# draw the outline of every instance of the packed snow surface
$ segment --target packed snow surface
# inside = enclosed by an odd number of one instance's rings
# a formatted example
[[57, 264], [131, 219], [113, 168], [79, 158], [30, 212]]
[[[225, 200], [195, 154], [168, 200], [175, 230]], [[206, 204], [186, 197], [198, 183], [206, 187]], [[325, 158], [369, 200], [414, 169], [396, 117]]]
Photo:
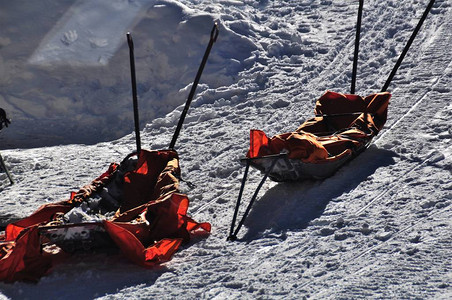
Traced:
[[[170, 141], [208, 41], [213, 22], [219, 21], [220, 31], [176, 146], [181, 159], [182, 176], [196, 186], [184, 188], [191, 201], [189, 213], [195, 220], [212, 222], [213, 230], [209, 236], [196, 237], [167, 263], [150, 271], [134, 265], [121, 256], [77, 256], [69, 262], [61, 264], [36, 284], [22, 283], [0, 284], [1, 297], [15, 299], [151, 299], [164, 298], [187, 299], [364, 299], [452, 299], [452, 90], [452, 2], [437, 0], [389, 88], [392, 94], [386, 126], [369, 149], [326, 180], [291, 183], [266, 182], [236, 242], [226, 242], [244, 168], [238, 160], [246, 154], [250, 128], [263, 129], [269, 136], [296, 129], [302, 121], [312, 116], [315, 100], [327, 90], [348, 93], [350, 89], [358, 1], [320, 0], [242, 0], [191, 0], [31, 1], [17, 0], [0, 2], [0, 105], [12, 119], [12, 125], [0, 132], [0, 151], [16, 183], [11, 186], [5, 173], [0, 171], [1, 218], [3, 223], [28, 215], [43, 204], [63, 200], [106, 170], [110, 162], [119, 162], [135, 148], [128, 53], [125, 33], [131, 32], [134, 39], [143, 148], [166, 149]], [[364, 4], [356, 93], [365, 96], [380, 90], [428, 3], [424, 1], [384, 1], [368, 0]], [[262, 175], [253, 169], [243, 196], [246, 205]]]

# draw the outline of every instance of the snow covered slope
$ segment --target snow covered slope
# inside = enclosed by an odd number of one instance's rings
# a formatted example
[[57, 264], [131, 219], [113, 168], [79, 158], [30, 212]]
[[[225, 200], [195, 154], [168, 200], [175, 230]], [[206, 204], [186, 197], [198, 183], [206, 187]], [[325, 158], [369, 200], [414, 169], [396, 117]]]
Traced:
[[[350, 85], [357, 1], [319, 0], [237, 1], [233, 0], [125, 1], [112, 2], [144, 5], [132, 28], [136, 50], [141, 114], [143, 123], [142, 142], [146, 148], [161, 149], [168, 146], [206, 44], [213, 20], [220, 20], [221, 30], [176, 147], [180, 155], [183, 177], [197, 186], [185, 189], [191, 201], [189, 212], [196, 220], [212, 222], [213, 231], [209, 237], [198, 237], [175, 255], [172, 261], [155, 270], [144, 270], [119, 257], [77, 257], [75, 261], [61, 265], [35, 285], [23, 283], [0, 284], [3, 298], [35, 298], [38, 290], [41, 298], [89, 299], [100, 298], [253, 299], [257, 298], [312, 299], [411, 299], [416, 298], [447, 299], [452, 297], [452, 205], [452, 90], [452, 4], [448, 0], [437, 1], [389, 89], [393, 93], [386, 126], [369, 149], [328, 179], [295, 183], [266, 182], [236, 242], [226, 242], [243, 171], [239, 161], [247, 150], [249, 129], [259, 128], [271, 135], [295, 129], [305, 119], [312, 116], [315, 101], [326, 89], [347, 93]], [[5, 219], [28, 215], [43, 203], [62, 200], [105, 170], [111, 161], [119, 161], [135, 147], [132, 129], [130, 84], [126, 45], [122, 44], [105, 65], [84, 67], [71, 64], [29, 65], [28, 60], [46, 34], [72, 5], [80, 6], [83, 1], [46, 1], [47, 9], [15, 1], [0, 5], [0, 23], [4, 29], [0, 34], [0, 106], [13, 114], [13, 125], [0, 133], [1, 152], [17, 184], [9, 187], [5, 173], [0, 173], [0, 215]], [[379, 91], [427, 5], [427, 1], [383, 1], [365, 0], [356, 92], [362, 96]], [[258, 171], [253, 171], [243, 199], [249, 199], [260, 178]], [[77, 144], [49, 146], [68, 141], [95, 143], [89, 146]], [[33, 27], [28, 21], [30, 14], [38, 25]], [[109, 142], [115, 134], [124, 138]]]

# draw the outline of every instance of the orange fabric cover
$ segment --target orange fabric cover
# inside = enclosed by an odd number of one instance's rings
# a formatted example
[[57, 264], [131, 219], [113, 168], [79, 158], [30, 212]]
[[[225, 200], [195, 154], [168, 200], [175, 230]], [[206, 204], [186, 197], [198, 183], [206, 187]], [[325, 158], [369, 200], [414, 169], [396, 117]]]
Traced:
[[391, 95], [387, 92], [370, 95], [364, 98], [360, 96], [343, 94], [328, 91], [317, 100], [315, 110], [316, 117], [306, 121], [296, 131], [280, 134], [268, 139], [263, 131], [255, 129], [250, 131], [250, 147], [246, 157], [253, 158], [274, 154], [278, 154], [284, 151], [288, 151], [288, 157], [292, 159], [299, 159], [305, 162], [315, 163], [329, 159], [333, 156], [339, 155], [354, 146], [358, 146], [363, 141], [369, 140], [381, 130], [387, 118], [387, 109]]
[[[191, 232], [200, 228], [207, 232], [211, 231], [211, 225], [207, 223], [198, 223], [186, 215], [188, 209], [189, 201], [186, 195], [178, 193], [178, 176], [180, 172], [177, 153], [171, 150], [153, 151], [141, 150], [136, 169], [126, 174], [124, 180], [124, 198], [121, 206], [112, 219], [103, 222], [103, 226], [113, 240], [128, 259], [141, 266], [148, 267], [169, 260], [182, 243], [189, 240]], [[69, 200], [41, 206], [37, 211], [28, 217], [7, 226], [4, 236], [0, 238], [0, 280], [10, 282], [18, 280], [36, 280], [48, 271], [52, 264], [52, 255], [41, 251], [41, 244], [38, 234], [38, 227], [52, 222], [58, 214], [65, 213], [82, 203], [84, 199], [100, 189], [112, 179], [118, 165], [113, 163], [108, 170], [90, 184], [84, 187], [77, 193], [73, 193]]]
[[[315, 161], [321, 159], [325, 159], [329, 156], [327, 150], [317, 141], [315, 136], [309, 133], [294, 132], [281, 134], [269, 139], [262, 130], [251, 130], [250, 134], [251, 136], [251, 140], [255, 141], [250, 148], [247, 156], [251, 158], [280, 153], [287, 149], [289, 158], [298, 158], [304, 161]], [[259, 139], [255, 139], [257, 135]], [[258, 140], [260, 143], [255, 142]]]
[[[318, 135], [324, 134], [346, 128], [353, 127], [358, 127], [362, 130], [372, 129], [377, 133], [381, 130], [387, 119], [387, 110], [391, 94], [387, 92], [372, 94], [365, 97], [354, 95], [344, 94], [328, 91], [318, 99], [314, 111], [317, 117], [309, 120], [302, 124], [296, 131], [300, 131], [309, 132]], [[367, 113], [367, 125], [364, 121], [364, 117]]]

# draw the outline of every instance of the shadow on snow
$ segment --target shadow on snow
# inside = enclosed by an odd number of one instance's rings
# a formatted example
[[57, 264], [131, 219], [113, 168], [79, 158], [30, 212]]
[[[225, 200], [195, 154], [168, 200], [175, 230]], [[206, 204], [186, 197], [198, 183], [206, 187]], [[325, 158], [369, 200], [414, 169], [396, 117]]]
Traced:
[[[115, 294], [119, 291], [138, 286], [142, 289], [153, 285], [160, 276], [169, 271], [166, 267], [160, 266], [150, 269], [143, 268], [127, 261], [123, 256], [115, 255], [95, 254], [80, 254], [75, 255], [54, 267], [52, 273], [40, 279], [39, 283], [33, 284], [22, 282], [18, 282], [11, 284], [0, 283], [0, 288], [3, 294], [12, 299], [30, 299], [34, 298], [45, 299], [92, 299], [106, 295]], [[36, 295], [36, 288], [39, 288], [39, 295]]]
[[[257, 199], [245, 223], [248, 230], [241, 240], [248, 241], [258, 238], [266, 231], [276, 232], [301, 229], [306, 228], [311, 221], [321, 216], [324, 212], [326, 207], [331, 200], [338, 198], [345, 193], [352, 191], [371, 175], [379, 168], [394, 164], [394, 158], [396, 155], [394, 152], [382, 149], [373, 146], [349, 163], [337, 171], [333, 176], [323, 180], [308, 180], [301, 182], [296, 182], [280, 183], [267, 191], [262, 197]], [[249, 199], [245, 199], [243, 205], [248, 205]]]

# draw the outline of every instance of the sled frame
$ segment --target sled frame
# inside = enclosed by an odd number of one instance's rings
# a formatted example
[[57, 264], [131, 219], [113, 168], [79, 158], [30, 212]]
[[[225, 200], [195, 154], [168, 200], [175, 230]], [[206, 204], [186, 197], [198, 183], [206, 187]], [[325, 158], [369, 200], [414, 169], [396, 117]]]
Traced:
[[51, 225], [39, 226], [40, 243], [42, 247], [49, 245], [55, 245], [59, 247], [64, 251], [68, 253], [99, 251], [107, 251], [115, 248], [116, 246], [104, 228], [102, 222], [83, 222], [79, 223], [73, 223], [57, 225]]

